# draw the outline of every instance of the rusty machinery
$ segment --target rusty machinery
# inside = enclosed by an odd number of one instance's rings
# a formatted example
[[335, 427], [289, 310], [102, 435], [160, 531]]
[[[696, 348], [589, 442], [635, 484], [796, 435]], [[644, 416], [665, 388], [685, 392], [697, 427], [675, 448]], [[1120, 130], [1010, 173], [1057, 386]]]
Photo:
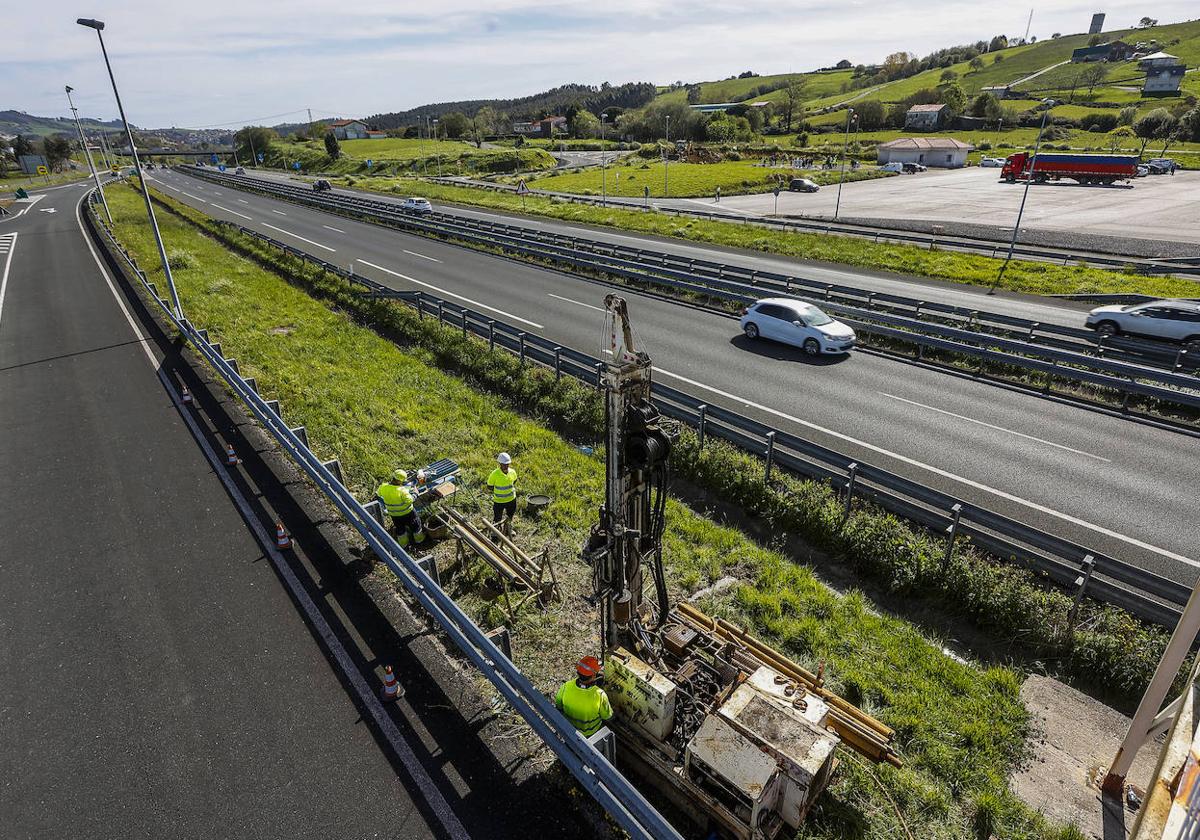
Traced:
[[[618, 740], [617, 760], [653, 785], [698, 822], [739, 840], [768, 840], [788, 826], [798, 827], [833, 772], [838, 743], [876, 762], [901, 763], [892, 746], [893, 731], [825, 688], [822, 673], [811, 673], [731, 623], [709, 617], [687, 604], [670, 607], [661, 560], [669, 459], [674, 437], [651, 402], [651, 360], [636, 344], [624, 299], [612, 294], [605, 297], [607, 354], [601, 381], [606, 393], [606, 500], [582, 554], [593, 569], [608, 692], [616, 714], [610, 724]], [[652, 600], [643, 595], [648, 583], [654, 587]]]

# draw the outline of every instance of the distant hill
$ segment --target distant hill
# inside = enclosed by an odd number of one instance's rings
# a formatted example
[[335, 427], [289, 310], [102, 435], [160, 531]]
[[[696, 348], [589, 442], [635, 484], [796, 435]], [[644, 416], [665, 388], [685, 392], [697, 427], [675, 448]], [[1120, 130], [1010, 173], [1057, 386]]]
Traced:
[[644, 105], [654, 98], [657, 87], [645, 81], [614, 86], [605, 84], [599, 87], [577, 84], [567, 84], [533, 95], [508, 99], [483, 99], [429, 104], [405, 111], [378, 114], [367, 117], [364, 121], [381, 129], [397, 128], [418, 123], [428, 117], [437, 118], [446, 113], [460, 112], [472, 117], [480, 108], [488, 106], [515, 119], [528, 118], [543, 114], [561, 114], [573, 105], [596, 113], [608, 107], [635, 108]]
[[[60, 133], [74, 133], [76, 129], [73, 119], [35, 116], [21, 111], [7, 110], [0, 112], [0, 133], [12, 135], [28, 135], [49, 136]], [[81, 117], [81, 123], [86, 130], [122, 130], [122, 123], [118, 120], [106, 122]]]

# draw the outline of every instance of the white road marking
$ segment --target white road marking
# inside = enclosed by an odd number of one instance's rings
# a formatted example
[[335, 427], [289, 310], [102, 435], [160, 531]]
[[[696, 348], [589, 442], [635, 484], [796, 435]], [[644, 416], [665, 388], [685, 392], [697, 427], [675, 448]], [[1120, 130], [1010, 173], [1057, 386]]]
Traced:
[[23, 209], [16, 213], [9, 216], [0, 217], [0, 222], [5, 221], [11, 221], [16, 219], [29, 212], [32, 206], [46, 196], [40, 194], [32, 194], [28, 199], [17, 199], [12, 203], [17, 204], [24, 204]]
[[547, 295], [553, 298], [597, 311], [604, 312], [603, 308], [564, 297], [551, 293]]
[[425, 282], [361, 259], [355, 261], [416, 284], [433, 290], [443, 295], [456, 298], [477, 307], [488, 310], [538, 329], [544, 329], [543, 325], [524, 319], [505, 311], [443, 289]]
[[224, 211], [248, 220], [251, 220], [252, 217], [249, 216], [214, 203], [212, 205], [213, 208]]
[[[760, 216], [760, 214], [733, 207], [725, 206], [709, 201], [697, 199], [681, 199], [690, 203], [700, 204], [704, 206], [728, 212], [740, 213], [747, 216]], [[665, 206], [669, 207], [669, 205], [658, 205], [656, 202], [655, 206]]]
[[402, 249], [404, 253], [417, 257], [430, 261], [437, 263], [441, 263], [443, 261], [422, 254], [405, 249]]
[[383, 708], [381, 702], [290, 566], [273, 543], [273, 539], [254, 512], [245, 496], [228, 474], [228, 470], [213, 450], [195, 420], [184, 406], [169, 377], [162, 369], [149, 347], [149, 343], [132, 317], [95, 251], [79, 217], [77, 204], [76, 219], [86, 243], [111, 292], [168, 395], [198, 443], [203, 453], [234, 502], [247, 526], [270, 558], [278, 573], [354, 689], [360, 702], [368, 709], [376, 725], [383, 733], [452, 840], [470, 840], [468, 834], [440, 791], [432, 781], [397, 725]]
[[239, 199], [236, 200], [240, 203], [247, 204], [247, 205], [250, 203], [245, 200], [239, 198]]
[[336, 232], [341, 233], [345, 233], [345, 231], [332, 226], [326, 225], [321, 225], [326, 229]]
[[286, 216], [287, 214], [281, 211], [272, 208], [272, 212], [281, 215]]
[[894, 400], [986, 427], [995, 430], [1023, 438], [1108, 463], [1112, 463], [1110, 459], [1027, 434], [968, 417], [888, 393], [879, 391], [879, 394]]
[[5, 297], [10, 270], [18, 234], [16, 231], [0, 238], [0, 240], [8, 243], [4, 271], [0, 277], [0, 318], [2, 318]]
[[753, 408], [825, 434], [943, 477], [963, 484], [1041, 513], [1070, 523], [1192, 567], [1200, 567], [1200, 562], [1168, 550], [1044, 506], [982, 483], [955, 474], [878, 446], [835, 431], [766, 406], [655, 366], [655, 372], [675, 379]]
[[181, 193], [186, 196], [190, 197], [202, 203], [208, 203], [206, 200], [194, 195], [194, 194], [181, 190]]
[[293, 237], [299, 240], [331, 252], [336, 252], [336, 249], [330, 247], [316, 242], [303, 237], [286, 230], [277, 227], [264, 222], [264, 226]]

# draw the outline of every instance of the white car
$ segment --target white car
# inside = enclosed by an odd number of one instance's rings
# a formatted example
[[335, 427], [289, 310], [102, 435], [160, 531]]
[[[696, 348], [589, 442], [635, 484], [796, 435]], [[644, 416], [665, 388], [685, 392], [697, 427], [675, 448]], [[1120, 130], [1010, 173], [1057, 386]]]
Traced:
[[979, 163], [980, 167], [989, 168], [1002, 168], [1007, 160], [1002, 158], [988, 157], [982, 157]]
[[1103, 335], [1114, 335], [1125, 334], [1160, 339], [1200, 347], [1200, 302], [1185, 300], [1158, 300], [1132, 305], [1110, 305], [1098, 307], [1089, 311], [1085, 325]]
[[899, 173], [903, 171], [903, 163], [894, 161], [882, 165], [879, 167], [879, 171]]
[[743, 333], [751, 340], [765, 338], [800, 347], [809, 356], [847, 353], [855, 346], [856, 336], [852, 328], [834, 319], [815, 306], [793, 298], [765, 298], [744, 309], [740, 321]]
[[405, 198], [401, 205], [401, 209], [406, 212], [415, 213], [423, 215], [432, 213], [433, 208], [430, 202], [426, 198], [413, 197]]

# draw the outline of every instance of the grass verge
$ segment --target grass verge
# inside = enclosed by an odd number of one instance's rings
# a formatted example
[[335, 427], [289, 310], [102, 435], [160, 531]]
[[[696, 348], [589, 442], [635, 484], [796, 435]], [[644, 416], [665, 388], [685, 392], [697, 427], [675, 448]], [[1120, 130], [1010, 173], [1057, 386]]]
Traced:
[[[602, 462], [581, 453], [541, 423], [511, 411], [519, 403], [528, 414], [555, 414], [584, 429], [600, 422], [593, 392], [520, 366], [513, 357], [488, 353], [485, 344], [456, 336], [390, 303], [352, 298], [343, 286], [317, 272], [296, 272], [296, 281], [315, 298], [205, 236], [179, 218], [165, 214], [160, 220], [188, 317], [211, 332], [270, 396], [281, 400], [288, 419], [304, 423], [319, 454], [340, 457], [349, 485], [363, 496], [395, 464], [417, 465], [447, 454], [461, 460], [467, 476], [483, 476], [493, 452], [506, 447], [519, 459], [526, 492], [546, 492], [556, 500], [544, 519], [518, 523], [521, 539], [559, 547], [559, 572], [569, 595], [564, 603], [544, 612], [526, 611], [514, 625], [517, 660], [545, 690], [553, 688], [591, 632], [590, 610], [579, 599], [590, 573], [573, 558], [602, 492]], [[835, 596], [807, 569], [672, 500], [666, 544], [671, 586], [676, 592], [732, 574], [743, 583], [707, 608], [751, 627], [805, 664], [824, 659], [835, 685], [897, 729], [907, 767], [870, 770], [848, 760], [802, 835], [809, 838], [886, 837], [900, 833], [894, 800], [914, 837], [968, 838], [982, 808], [1005, 838], [1072, 837], [1072, 830], [1049, 826], [1009, 794], [1004, 775], [1023, 755], [1029, 718], [1017, 698], [1019, 678], [1010, 668], [979, 668], [950, 658], [906, 622], [876, 612], [861, 594]], [[112, 190], [118, 234], [144, 265], [152, 265], [154, 249], [131, 189]], [[460, 577], [454, 579], [455, 595], [485, 623], [494, 618], [494, 605]], [[452, 376], [436, 368], [448, 362], [463, 375]], [[503, 391], [505, 398], [481, 393], [481, 385]]]
[[[616, 208], [601, 208], [538, 196], [521, 197], [513, 194], [402, 179], [372, 178], [344, 185], [382, 193], [419, 194], [437, 201], [492, 208], [516, 214], [535, 215], [703, 243], [921, 277], [961, 284], [988, 286], [996, 279], [1002, 259], [898, 244], [876, 243], [851, 237], [775, 230], [730, 222], [672, 217], [664, 214]], [[1000, 288], [1031, 294], [1135, 293], [1165, 297], [1195, 297], [1197, 283], [1172, 277], [1148, 276], [1075, 265], [1065, 266], [1042, 262], [1014, 260], [1005, 272]]]

